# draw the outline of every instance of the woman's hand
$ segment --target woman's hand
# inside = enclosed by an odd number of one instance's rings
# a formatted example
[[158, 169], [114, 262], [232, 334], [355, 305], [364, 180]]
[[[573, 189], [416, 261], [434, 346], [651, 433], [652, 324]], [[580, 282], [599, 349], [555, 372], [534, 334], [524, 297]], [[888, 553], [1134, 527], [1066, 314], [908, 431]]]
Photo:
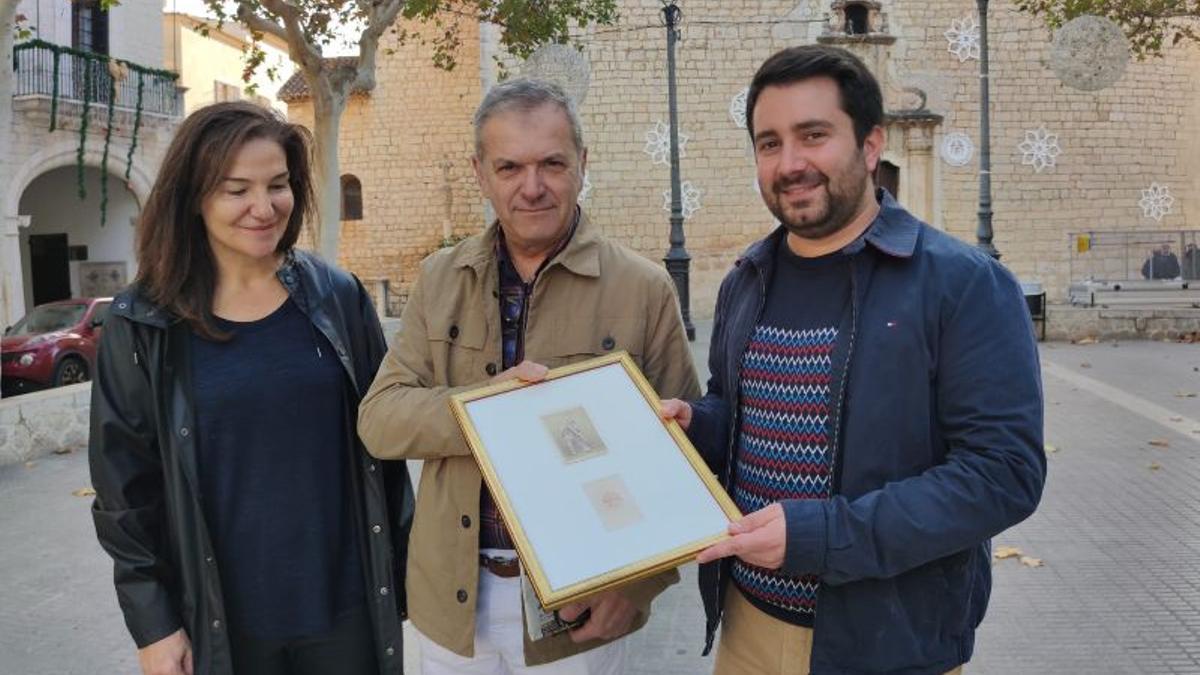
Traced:
[[138, 656], [143, 675], [193, 675], [193, 662], [191, 644], [186, 634], [182, 628], [169, 636], [138, 650]]

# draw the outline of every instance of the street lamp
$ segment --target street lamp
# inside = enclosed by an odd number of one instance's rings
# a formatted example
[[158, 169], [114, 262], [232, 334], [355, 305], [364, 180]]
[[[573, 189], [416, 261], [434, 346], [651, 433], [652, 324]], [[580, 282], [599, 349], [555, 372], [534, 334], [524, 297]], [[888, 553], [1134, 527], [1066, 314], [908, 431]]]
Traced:
[[980, 61], [980, 84], [981, 90], [980, 113], [980, 144], [979, 203], [977, 233], [977, 246], [993, 258], [998, 259], [1002, 256], [993, 243], [991, 180], [989, 76], [989, 66], [987, 32], [987, 16], [988, 0], [977, 0], [979, 17]]
[[682, 317], [688, 340], [693, 341], [695, 337], [695, 329], [690, 316], [689, 281], [690, 256], [684, 246], [683, 218], [679, 153], [675, 61], [675, 45], [679, 37], [678, 26], [682, 12], [673, 0], [662, 0], [665, 23], [667, 31], [668, 93], [670, 137], [671, 198], [669, 249], [663, 261], [675, 284], [681, 308]]

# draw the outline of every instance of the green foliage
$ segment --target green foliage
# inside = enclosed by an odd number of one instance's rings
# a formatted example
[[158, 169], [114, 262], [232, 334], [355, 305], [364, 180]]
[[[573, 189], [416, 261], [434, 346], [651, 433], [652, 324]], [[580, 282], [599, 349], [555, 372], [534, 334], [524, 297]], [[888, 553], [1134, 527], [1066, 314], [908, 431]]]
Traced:
[[618, 18], [616, 0], [407, 0], [402, 13], [405, 19], [433, 26], [437, 29], [431, 40], [415, 27], [394, 29], [402, 44], [413, 40], [433, 47], [432, 60], [435, 66], [451, 71], [456, 65], [456, 53], [461, 44], [460, 23], [453, 19], [465, 17], [481, 22], [495, 24], [501, 28], [500, 42], [506, 51], [519, 58], [526, 58], [543, 43], [568, 43], [572, 26], [583, 28], [593, 24], [613, 24]]
[[1165, 47], [1175, 45], [1184, 40], [1200, 43], [1200, 33], [1196, 19], [1200, 18], [1200, 0], [1016, 0], [1017, 9], [1042, 17], [1048, 27], [1054, 31], [1067, 22], [1082, 15], [1095, 15], [1107, 17], [1119, 25], [1129, 40], [1133, 53], [1140, 59], [1150, 56], [1161, 56]]
[[117, 95], [116, 78], [109, 77], [107, 113], [107, 120], [101, 164], [101, 186], [100, 215], [100, 226], [104, 227], [106, 223], [108, 198], [108, 160], [114, 123], [114, 108]]
[[[292, 0], [284, 4], [272, 0], [229, 2], [225, 0], [203, 0], [218, 21], [243, 21], [237, 9], [284, 28], [288, 20], [272, 9], [285, 8], [296, 12], [296, 22], [305, 41], [322, 52], [351, 33], [356, 38], [367, 30], [381, 31], [391, 29], [401, 44], [413, 42], [431, 47], [431, 61], [440, 68], [451, 70], [457, 65], [457, 53], [462, 44], [460, 19], [491, 23], [501, 28], [501, 43], [506, 50], [519, 58], [525, 58], [539, 46], [548, 42], [563, 43], [568, 41], [572, 27], [585, 27], [592, 24], [613, 24], [617, 19], [617, 0], [393, 0], [400, 8], [401, 25], [372, 26], [370, 7], [387, 4], [387, 0], [370, 3], [359, 0]], [[242, 77], [246, 80], [264, 63], [265, 55], [259, 44], [262, 37], [261, 27], [248, 23], [255, 42], [246, 50], [246, 67]], [[430, 31], [420, 29], [431, 26], [436, 30]]]

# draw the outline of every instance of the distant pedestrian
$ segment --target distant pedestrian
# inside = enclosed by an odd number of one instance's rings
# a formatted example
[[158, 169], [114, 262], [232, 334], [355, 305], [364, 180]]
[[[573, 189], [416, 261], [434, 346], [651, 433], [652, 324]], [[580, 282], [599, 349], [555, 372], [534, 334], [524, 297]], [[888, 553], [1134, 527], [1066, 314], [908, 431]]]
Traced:
[[1171, 248], [1170, 243], [1165, 243], [1153, 250], [1148, 258], [1144, 261], [1141, 272], [1144, 279], [1154, 279], [1159, 280], [1180, 278], [1181, 268], [1179, 260]]
[[1183, 255], [1181, 275], [1185, 280], [1193, 280], [1200, 279], [1200, 250], [1195, 243], [1190, 243], [1186, 245]]
[[145, 674], [399, 674], [402, 670], [400, 621], [404, 611], [405, 545], [413, 501], [405, 464], [371, 459], [356, 434], [356, 410], [387, 348], [370, 299], [356, 278], [293, 246], [314, 205], [307, 132], [270, 111], [248, 103], [222, 103], [200, 109], [182, 122], [137, 225], [137, 280], [114, 300], [101, 343], [92, 397], [89, 457], [96, 499], [92, 510], [99, 542], [114, 560], [117, 595]]

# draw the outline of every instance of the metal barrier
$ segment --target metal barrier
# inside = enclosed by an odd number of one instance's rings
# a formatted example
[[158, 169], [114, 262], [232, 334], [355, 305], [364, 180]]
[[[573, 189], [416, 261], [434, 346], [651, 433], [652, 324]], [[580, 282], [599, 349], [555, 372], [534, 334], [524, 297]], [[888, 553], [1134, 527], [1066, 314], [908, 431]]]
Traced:
[[1111, 230], [1069, 233], [1070, 245], [1068, 298], [1071, 303], [1092, 306], [1099, 304], [1177, 305], [1200, 306], [1200, 230]]
[[177, 74], [168, 71], [154, 69], [129, 62], [38, 40], [32, 40], [13, 46], [13, 97], [42, 96], [80, 102], [86, 100], [100, 106], [107, 106], [112, 91], [114, 107], [133, 110], [140, 106], [144, 112], [176, 117], [182, 116], [182, 93], [177, 85]]

